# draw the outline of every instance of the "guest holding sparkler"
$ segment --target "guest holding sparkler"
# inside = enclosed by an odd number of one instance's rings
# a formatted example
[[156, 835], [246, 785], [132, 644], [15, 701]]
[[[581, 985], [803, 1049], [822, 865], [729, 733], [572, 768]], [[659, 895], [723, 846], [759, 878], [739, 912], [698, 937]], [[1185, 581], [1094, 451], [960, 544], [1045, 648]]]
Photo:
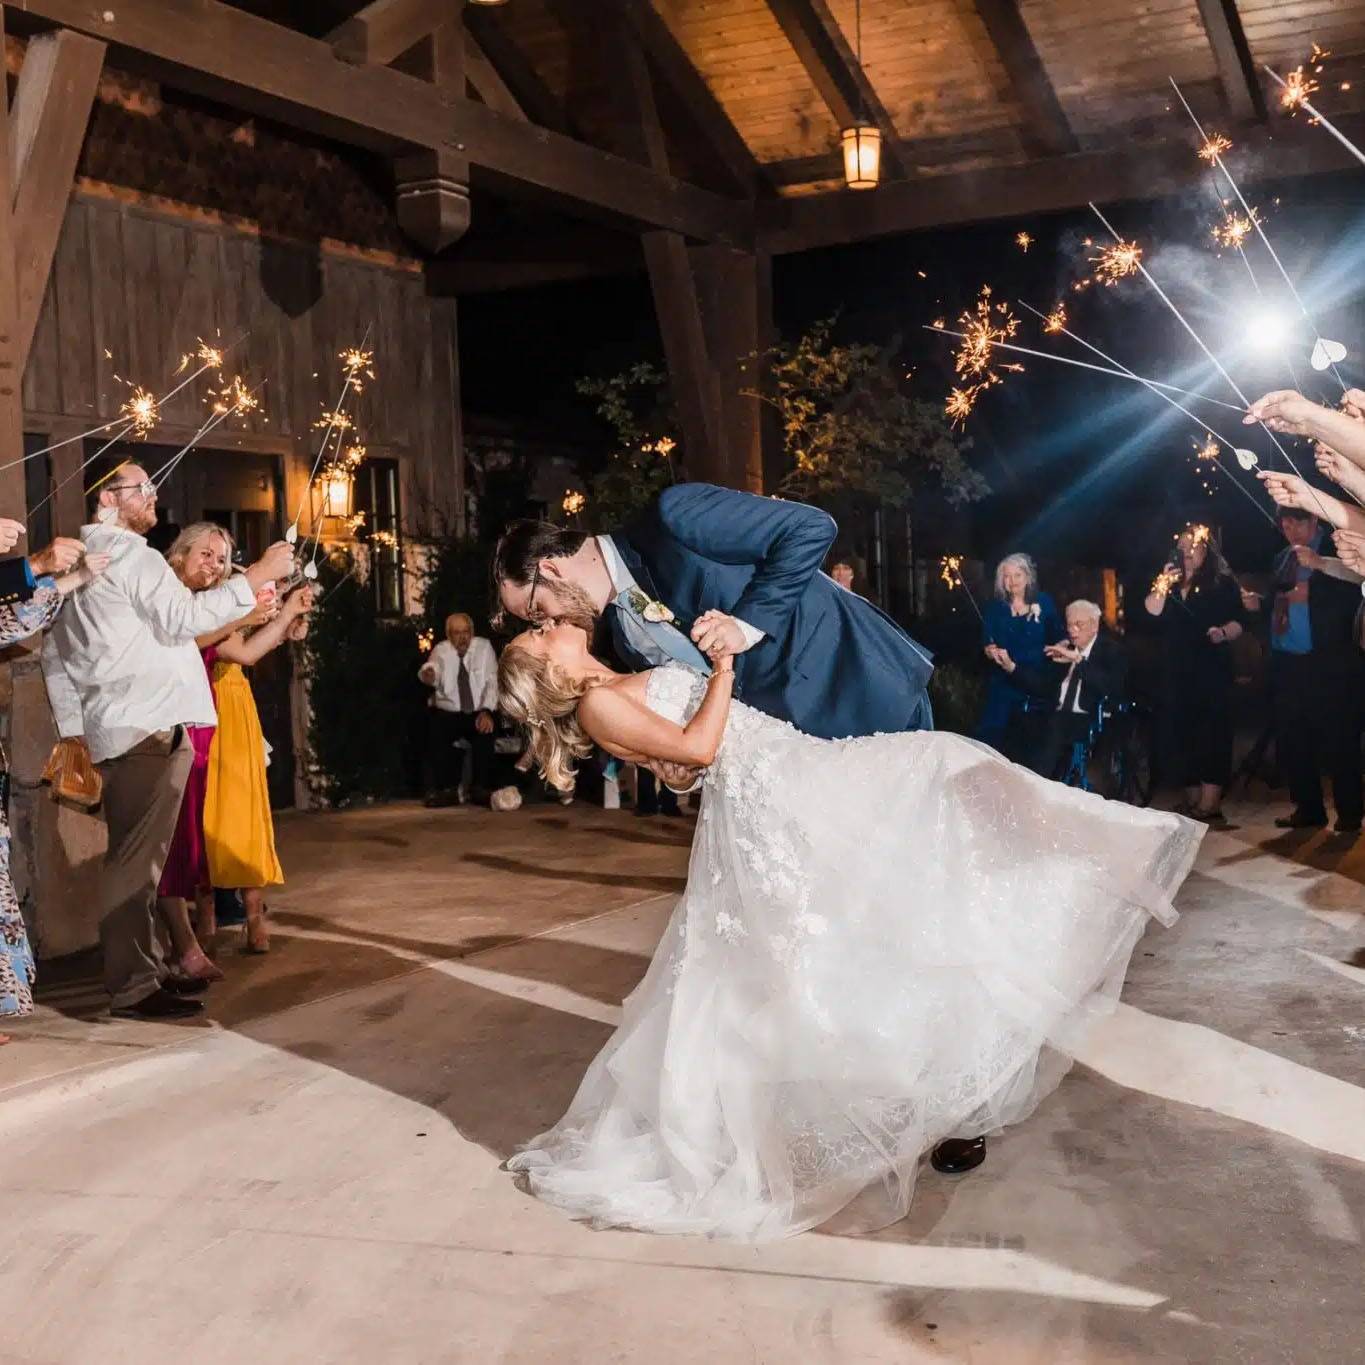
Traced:
[[[32, 987], [36, 973], [34, 958], [10, 873], [9, 854], [10, 833], [4, 801], [0, 799], [0, 1019], [20, 1018], [33, 1012]], [[64, 597], [89, 583], [107, 567], [107, 557], [89, 554], [79, 568], [71, 568], [55, 577], [41, 573], [33, 575], [29, 561], [5, 561], [24, 565], [26, 576], [22, 600], [0, 602], [0, 649], [9, 647], [46, 629], [56, 617]], [[24, 529], [20, 523], [0, 518], [0, 543], [6, 551], [14, 546]], [[75, 558], [63, 549], [54, 562]], [[0, 1045], [10, 1041], [7, 1034], [0, 1033]], [[45, 557], [33, 556], [40, 566], [48, 561]], [[8, 773], [2, 773], [0, 785], [8, 782]]]
[[1242, 594], [1247, 609], [1269, 612], [1272, 659], [1271, 681], [1279, 757], [1288, 782], [1293, 810], [1275, 822], [1282, 828], [1322, 828], [1327, 822], [1321, 775], [1330, 773], [1339, 834], [1354, 835], [1361, 831], [1363, 808], [1360, 727], [1361, 656], [1355, 624], [1361, 598], [1354, 581], [1345, 581], [1321, 553], [1325, 535], [1317, 517], [1300, 507], [1280, 506], [1279, 523], [1287, 544], [1275, 562], [1275, 591], [1265, 598], [1250, 592]]
[[109, 835], [104, 882], [106, 901], [100, 926], [106, 988], [115, 1014], [135, 1019], [175, 1018], [197, 1013], [204, 983], [168, 976], [155, 933], [156, 892], [194, 756], [184, 727], [215, 723], [213, 699], [195, 638], [239, 620], [253, 608], [258, 589], [289, 574], [294, 556], [288, 543], [276, 543], [239, 578], [200, 593], [192, 592], [144, 538], [157, 520], [157, 489], [143, 468], [130, 461], [92, 486], [94, 522], [80, 531], [88, 553], [110, 555], [109, 570], [71, 600], [44, 642], [43, 669], [59, 734], [64, 738], [83, 738], [103, 778], [103, 803]]
[[1033, 699], [1014, 673], [1019, 666], [1031, 675], [1047, 670], [1046, 647], [1063, 639], [1067, 630], [1051, 596], [1039, 590], [1036, 564], [1028, 554], [1016, 553], [1006, 556], [996, 568], [993, 598], [982, 611], [982, 649], [992, 666], [986, 702], [975, 737], [1016, 761], [1023, 761], [1026, 751], [1032, 748], [1034, 737], [1025, 733]]
[[313, 600], [311, 587], [298, 587], [277, 604], [272, 596], [227, 635], [200, 639], [207, 661], [212, 655], [211, 672], [220, 721], [209, 756], [204, 811], [205, 844], [212, 886], [241, 890], [246, 919], [242, 951], [253, 954], [267, 954], [270, 947], [263, 888], [285, 881], [275, 846], [267, 778], [265, 741], [250, 684], [243, 670], [286, 642], [304, 639]]
[[1263, 422], [1274, 431], [1308, 438], [1337, 452], [1358, 467], [1365, 468], [1365, 395], [1360, 389], [1350, 389], [1345, 393], [1339, 410], [1315, 403], [1293, 390], [1278, 390], [1267, 394], [1252, 404], [1243, 422], [1248, 425]]
[[1162, 693], [1159, 714], [1162, 775], [1186, 788], [1180, 811], [1212, 824], [1222, 823], [1221, 799], [1231, 776], [1233, 733], [1231, 702], [1233, 679], [1232, 643], [1243, 634], [1242, 609], [1238, 587], [1207, 526], [1194, 524], [1177, 535], [1174, 556], [1158, 576], [1145, 600], [1145, 610], [1160, 626], [1163, 645]]

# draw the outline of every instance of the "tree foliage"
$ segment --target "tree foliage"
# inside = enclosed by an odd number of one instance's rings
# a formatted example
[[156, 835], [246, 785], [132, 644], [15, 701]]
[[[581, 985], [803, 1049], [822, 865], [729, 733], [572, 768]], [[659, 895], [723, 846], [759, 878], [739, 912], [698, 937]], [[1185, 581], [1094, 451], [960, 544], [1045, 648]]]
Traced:
[[647, 506], [677, 478], [674, 462], [678, 425], [665, 373], [651, 362], [641, 362], [607, 379], [583, 378], [576, 385], [579, 394], [594, 400], [598, 416], [612, 429], [615, 445], [605, 464], [587, 478], [587, 517], [597, 526], [621, 525]]
[[794, 341], [780, 343], [768, 356], [769, 383], [762, 396], [778, 413], [782, 426], [786, 471], [778, 490], [783, 496], [819, 503], [849, 499], [904, 509], [921, 489], [936, 487], [953, 504], [979, 499], [988, 491], [986, 482], [965, 458], [971, 442], [955, 437], [940, 407], [916, 397], [911, 391], [897, 344], [882, 348], [866, 343], [845, 344], [834, 340], [832, 319], [816, 323]]

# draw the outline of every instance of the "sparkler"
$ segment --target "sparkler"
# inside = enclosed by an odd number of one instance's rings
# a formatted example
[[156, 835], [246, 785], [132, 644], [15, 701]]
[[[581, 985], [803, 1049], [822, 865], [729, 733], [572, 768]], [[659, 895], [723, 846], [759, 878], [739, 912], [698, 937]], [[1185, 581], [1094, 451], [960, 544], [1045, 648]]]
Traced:
[[[1231, 450], [1245, 469], [1253, 468], [1257, 462], [1254, 453], [1237, 447], [1182, 404], [1161, 391], [1167, 387], [1192, 397], [1203, 397], [1141, 377], [1082, 337], [1063, 326], [1059, 330], [1093, 354], [1117, 368], [1115, 372], [1141, 383], [1157, 396], [1193, 421], [1206, 432], [1208, 438], [1199, 450], [1199, 459], [1212, 458], [1215, 467], [1240, 494], [1246, 498], [1262, 517], [1275, 526], [1275, 519], [1265, 508], [1218, 459], [1219, 442]], [[1023, 306], [1036, 316], [1044, 319], [1048, 317], [1024, 301]], [[1241, 411], [1231, 405], [1223, 404], [1235, 411]], [[1212, 447], [1212, 455], [1207, 454]]]
[[1223, 154], [1232, 149], [1233, 145], [1231, 141], [1221, 134], [1213, 134], [1205, 139], [1197, 154], [1212, 166], [1218, 162]]
[[1264, 70], [1282, 87], [1281, 106], [1293, 113], [1294, 107], [1301, 107], [1312, 116], [1313, 120], [1325, 129], [1348, 151], [1359, 161], [1365, 165], [1365, 154], [1346, 137], [1308, 101], [1307, 96], [1318, 89], [1317, 82], [1293, 84], [1296, 73], [1290, 72], [1289, 80], [1283, 80], [1270, 66], [1263, 66]]
[[1048, 334], [1056, 334], [1064, 331], [1067, 323], [1067, 314], [1065, 304], [1060, 301], [1043, 319], [1043, 331]]
[[[1011, 343], [995, 342], [996, 349], [1014, 352], [1141, 383], [1154, 389], [1165, 390], [1203, 401], [1243, 415], [1246, 409], [1234, 404], [1222, 401], [1201, 393], [1144, 377], [1124, 368], [1111, 368]], [[962, 338], [964, 334], [950, 330], [937, 328], [925, 325], [924, 330], [933, 330], [942, 335]]]
[[1255, 228], [1256, 223], [1255, 210], [1249, 215], [1228, 212], [1222, 222], [1214, 224], [1211, 230], [1211, 235], [1215, 243], [1222, 249], [1236, 249], [1241, 251], [1247, 238]]
[[200, 426], [185, 445], [177, 451], [156, 471], [151, 475], [151, 481], [158, 491], [190, 451], [194, 449], [203, 438], [234, 414], [243, 415], [259, 405], [255, 396], [263, 386], [263, 382], [250, 391], [243, 386], [232, 401], [223, 401], [220, 396], [210, 396], [210, 415]]
[[[359, 347], [346, 349], [340, 355], [345, 377], [337, 402], [333, 405], [308, 479], [292, 522], [285, 535], [286, 541], [292, 545], [297, 543], [299, 525], [316, 477], [325, 457], [330, 436], [343, 418], [348, 429], [351, 423], [342, 410], [349, 393], [366, 379], [374, 377], [371, 365], [372, 353], [365, 349], [373, 324], [368, 324]], [[315, 544], [313, 567], [316, 576], [316, 548]]]
[[[951, 388], [945, 402], [945, 413], [957, 424], [963, 424], [982, 394], [1003, 381], [994, 363], [994, 349], [1018, 333], [1019, 321], [1007, 303], [994, 301], [990, 285], [983, 287], [974, 307], [958, 317], [962, 332], [949, 332], [937, 319], [933, 329], [958, 338], [961, 343], [954, 352], [954, 371], [959, 378], [969, 382]], [[1023, 367], [1002, 365], [1000, 369], [1018, 373]]]
[[127, 419], [129, 429], [136, 439], [144, 439], [159, 421], [159, 404], [155, 396], [145, 389], [139, 386], [134, 389], [133, 395], [121, 405], [120, 416]]
[[584, 509], [587, 500], [585, 494], [579, 491], [567, 490], [564, 496], [562, 504], [562, 509], [566, 515], [573, 516], [578, 514]]
[[[1270, 241], [1258, 216], [1247, 202], [1236, 181], [1228, 169], [1219, 151], [1213, 157], [1213, 163], [1226, 180], [1237, 199], [1245, 215], [1250, 218], [1256, 233], [1283, 279], [1302, 316], [1313, 330], [1315, 343], [1323, 341], [1296, 286]], [[1204, 129], [1174, 78], [1169, 81], [1177, 97], [1200, 136], [1205, 139], [1205, 146], [1210, 145]], [[1333, 371], [1344, 393], [1348, 387], [1334, 366]], [[1279, 79], [1272, 70], [1272, 77]], [[1358, 157], [1360, 153], [1352, 147]]]
[[1026, 231], [1020, 231], [1015, 238], [1015, 242], [1023, 252], [1027, 252], [1035, 239]]
[[1126, 241], [1116, 235], [1115, 245], [1101, 248], [1098, 255], [1090, 258], [1096, 265], [1094, 279], [1107, 287], [1112, 287], [1120, 280], [1135, 274], [1141, 268], [1142, 249], [1134, 242]]
[[1197, 461], [1218, 461], [1220, 452], [1219, 442], [1216, 437], [1210, 435], [1201, 440], [1196, 440], [1192, 442]]
[[1151, 594], [1166, 597], [1172, 589], [1179, 584], [1183, 576], [1182, 571], [1174, 566], [1168, 566], [1161, 571], [1154, 580], [1150, 590]]
[[940, 561], [940, 579], [952, 590], [962, 590], [980, 621], [984, 627], [984, 619], [974, 596], [961, 571], [963, 558], [959, 555], [946, 555]]

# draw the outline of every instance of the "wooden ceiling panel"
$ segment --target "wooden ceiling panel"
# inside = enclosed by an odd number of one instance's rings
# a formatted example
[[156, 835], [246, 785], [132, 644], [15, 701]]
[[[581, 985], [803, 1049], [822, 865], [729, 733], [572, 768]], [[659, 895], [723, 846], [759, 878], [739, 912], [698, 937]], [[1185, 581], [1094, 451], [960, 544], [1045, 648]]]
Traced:
[[760, 162], [778, 161], [818, 154], [837, 145], [839, 129], [764, 0], [654, 0], [655, 8], [666, 21], [681, 47], [702, 72], [712, 91]]
[[1071, 125], [1079, 137], [1093, 141], [1106, 132], [1136, 125], [1159, 125], [1170, 101], [1169, 76], [1188, 86], [1217, 80], [1216, 64], [1195, 0], [1104, 0], [1021, 0], [1021, 10]]

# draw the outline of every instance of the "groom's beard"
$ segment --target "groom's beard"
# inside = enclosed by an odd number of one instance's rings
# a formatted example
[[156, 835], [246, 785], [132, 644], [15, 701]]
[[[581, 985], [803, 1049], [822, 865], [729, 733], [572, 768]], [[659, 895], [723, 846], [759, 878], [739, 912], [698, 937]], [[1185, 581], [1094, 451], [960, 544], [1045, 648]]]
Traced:
[[557, 588], [552, 616], [557, 621], [578, 626], [592, 639], [601, 626], [604, 618], [587, 592], [576, 584], [564, 583]]

